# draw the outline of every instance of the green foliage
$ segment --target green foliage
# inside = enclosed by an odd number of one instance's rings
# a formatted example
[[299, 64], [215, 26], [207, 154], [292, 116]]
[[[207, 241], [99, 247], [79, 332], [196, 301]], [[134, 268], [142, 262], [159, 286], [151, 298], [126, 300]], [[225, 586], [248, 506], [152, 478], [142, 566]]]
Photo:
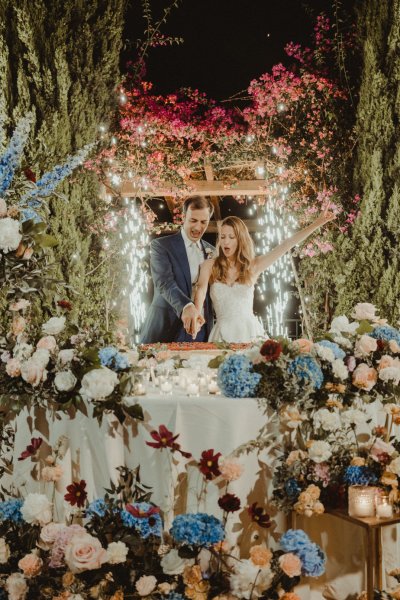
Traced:
[[[34, 114], [34, 130], [27, 145], [25, 166], [29, 166], [38, 176], [89, 142], [96, 140], [99, 125], [109, 119], [113, 106], [113, 90], [119, 78], [119, 62], [126, 0], [89, 0], [82, 2], [67, 0], [61, 3], [38, 0], [0, 0], [0, 142], [4, 144], [18, 119], [31, 109]], [[107, 288], [109, 273], [105, 252], [96, 232], [104, 214], [98, 207], [98, 183], [95, 174], [82, 171], [58, 189], [60, 196], [50, 202], [50, 230], [47, 235], [38, 232], [38, 243], [48, 248], [54, 268], [54, 277], [67, 283], [66, 297], [73, 303], [72, 319], [78, 319], [82, 326], [91, 325], [102, 320], [105, 305], [98, 296], [98, 289]], [[37, 322], [43, 321], [54, 304], [54, 298], [50, 292], [37, 307]], [[0, 309], [3, 313], [5, 307], [2, 296]]]

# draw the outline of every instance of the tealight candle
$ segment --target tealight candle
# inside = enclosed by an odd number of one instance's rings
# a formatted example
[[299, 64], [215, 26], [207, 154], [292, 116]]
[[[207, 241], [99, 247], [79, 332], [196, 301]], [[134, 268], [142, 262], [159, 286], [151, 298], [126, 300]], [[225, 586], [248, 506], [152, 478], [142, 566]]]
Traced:
[[139, 382], [134, 385], [134, 389], [133, 390], [135, 395], [145, 395], [146, 393], [146, 388], [144, 384], [140, 382]]
[[211, 380], [208, 384], [208, 392], [211, 394], [216, 394], [220, 391], [218, 385], [215, 381]]
[[199, 395], [199, 386], [198, 384], [193, 382], [189, 382], [187, 386], [187, 391], [188, 395], [192, 396], [196, 396]]
[[160, 386], [160, 389], [163, 393], [168, 394], [172, 392], [172, 384], [168, 381], [163, 381]]
[[386, 494], [382, 494], [377, 496], [376, 505], [376, 516], [379, 518], [391, 518], [393, 515], [393, 508], [389, 500], [389, 496]]
[[368, 517], [375, 516], [375, 504], [376, 488], [371, 486], [353, 485], [355, 486], [350, 486], [348, 491], [349, 497], [348, 511], [350, 516], [359, 517]]

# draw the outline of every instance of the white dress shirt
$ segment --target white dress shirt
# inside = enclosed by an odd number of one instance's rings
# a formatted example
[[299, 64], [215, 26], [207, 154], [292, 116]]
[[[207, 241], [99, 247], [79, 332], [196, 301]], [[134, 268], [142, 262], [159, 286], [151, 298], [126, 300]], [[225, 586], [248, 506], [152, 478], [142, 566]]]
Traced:
[[[204, 252], [200, 240], [196, 242], [191, 241], [182, 227], [181, 232], [184, 242], [189, 264], [191, 278], [192, 288], [192, 299], [194, 299], [194, 285], [198, 280], [200, 269], [200, 265], [205, 261]], [[185, 305], [184, 309], [191, 304], [194, 304], [192, 302]], [[203, 314], [204, 310], [202, 309], [201, 313]]]

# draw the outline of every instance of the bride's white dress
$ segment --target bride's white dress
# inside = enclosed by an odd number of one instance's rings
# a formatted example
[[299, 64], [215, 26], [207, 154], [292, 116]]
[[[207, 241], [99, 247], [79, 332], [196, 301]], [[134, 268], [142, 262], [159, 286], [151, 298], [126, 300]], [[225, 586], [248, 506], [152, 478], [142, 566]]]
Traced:
[[264, 336], [264, 330], [261, 323], [253, 313], [254, 285], [248, 285], [239, 283], [235, 283], [231, 285], [218, 281], [211, 283], [210, 290], [210, 295], [216, 316], [216, 323], [211, 331], [208, 341], [234, 343], [249, 342], [260, 336]]

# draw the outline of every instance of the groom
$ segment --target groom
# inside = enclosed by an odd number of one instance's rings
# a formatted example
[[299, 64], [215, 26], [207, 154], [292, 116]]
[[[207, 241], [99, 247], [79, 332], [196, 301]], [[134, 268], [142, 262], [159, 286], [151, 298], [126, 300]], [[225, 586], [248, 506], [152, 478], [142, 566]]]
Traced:
[[[200, 341], [206, 341], [213, 325], [211, 301], [207, 295], [204, 307], [204, 315], [199, 313], [193, 303], [192, 286], [197, 282], [200, 265], [216, 248], [201, 239], [207, 228], [213, 212], [213, 207], [210, 201], [202, 196], [193, 196], [185, 201], [183, 208], [184, 221], [181, 231], [176, 234], [153, 240], [151, 244], [150, 262], [154, 288], [154, 296], [141, 333], [141, 343]], [[203, 324], [194, 341], [191, 332], [196, 330], [196, 323]]]

